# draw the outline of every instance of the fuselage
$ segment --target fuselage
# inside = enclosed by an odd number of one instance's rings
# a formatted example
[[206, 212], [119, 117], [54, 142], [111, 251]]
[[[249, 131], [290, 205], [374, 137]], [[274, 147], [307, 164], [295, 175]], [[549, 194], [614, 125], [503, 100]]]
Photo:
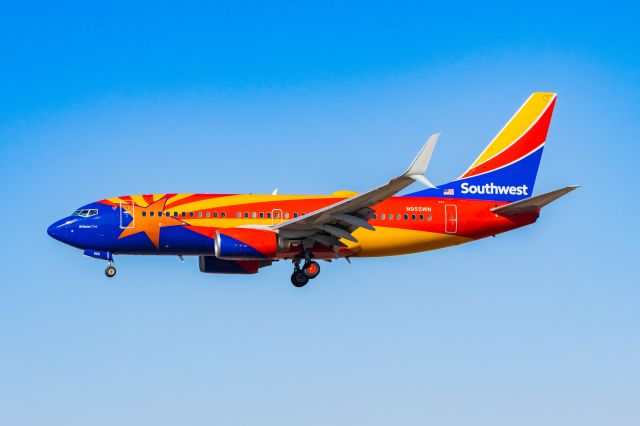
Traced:
[[[72, 215], [53, 224], [47, 231], [52, 237], [83, 250], [85, 255], [109, 261], [104, 273], [109, 277], [116, 276], [113, 254], [198, 256], [200, 272], [252, 274], [278, 260], [290, 259], [294, 267], [290, 282], [300, 288], [319, 275], [320, 265], [313, 259], [390, 256], [427, 251], [465, 243], [535, 223], [543, 206], [577, 187], [568, 187], [536, 196], [532, 193], [556, 98], [553, 92], [537, 92], [532, 94], [476, 159], [459, 178], [436, 187], [425, 177], [439, 134], [431, 134], [405, 172], [384, 184], [362, 193], [339, 191], [329, 195], [181, 194], [158, 194], [123, 196], [101, 200], [82, 207]], [[425, 185], [418, 191], [402, 196], [396, 196], [415, 182]]]
[[[51, 236], [74, 247], [114, 254], [211, 256], [214, 252], [215, 231], [222, 228], [247, 228], [269, 229], [274, 225], [306, 214], [338, 202], [355, 194], [346, 190], [329, 195], [185, 194], [159, 194], [124, 196], [105, 199], [83, 206], [72, 215], [54, 223], [48, 231]], [[357, 241], [342, 240], [346, 245], [337, 252], [321, 244], [312, 248], [314, 258], [391, 256], [431, 250], [461, 244], [517, 228], [535, 222], [538, 213], [508, 218], [491, 213], [491, 209], [506, 202], [439, 197], [397, 196], [388, 199], [372, 207], [375, 212], [369, 223], [375, 227], [375, 231], [359, 228], [353, 234]], [[298, 248], [280, 251], [274, 260], [292, 258], [298, 253]]]

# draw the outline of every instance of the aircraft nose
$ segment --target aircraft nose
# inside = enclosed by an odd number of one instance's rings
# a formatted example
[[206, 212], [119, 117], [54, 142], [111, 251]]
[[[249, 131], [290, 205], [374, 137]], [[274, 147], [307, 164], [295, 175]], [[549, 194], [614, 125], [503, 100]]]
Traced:
[[67, 232], [68, 234], [67, 224], [64, 219], [55, 222], [47, 228], [47, 232], [49, 236], [57, 240], [62, 242], [66, 242]]

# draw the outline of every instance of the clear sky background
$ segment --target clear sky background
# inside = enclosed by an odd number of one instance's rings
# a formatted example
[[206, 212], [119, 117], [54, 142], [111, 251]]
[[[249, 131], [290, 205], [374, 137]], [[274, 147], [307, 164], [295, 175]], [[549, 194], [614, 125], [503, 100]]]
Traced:
[[[0, 250], [0, 423], [4, 425], [209, 425], [213, 424], [526, 425], [637, 425], [640, 419], [640, 281], [637, 275], [640, 195], [637, 186], [640, 123], [640, 14], [635, 4], [455, 2], [454, 8], [443, 3], [295, 2], [114, 3], [115, 2], [5, 2], [0, 5], [0, 179], [4, 200]], [[160, 192], [269, 193], [277, 186], [282, 193], [328, 193], [341, 189], [365, 191], [402, 172], [431, 133], [443, 131], [427, 177], [437, 183], [455, 178], [465, 169], [532, 91], [557, 91], [558, 99], [535, 189], [538, 193], [577, 183], [584, 187], [546, 208], [536, 225], [468, 245], [404, 257], [333, 262], [305, 289], [296, 289], [289, 283], [291, 264], [282, 262], [253, 276], [201, 275], [195, 258], [118, 257], [118, 276], [110, 281], [103, 275], [105, 265], [47, 237], [46, 226], [86, 203], [116, 195]]]

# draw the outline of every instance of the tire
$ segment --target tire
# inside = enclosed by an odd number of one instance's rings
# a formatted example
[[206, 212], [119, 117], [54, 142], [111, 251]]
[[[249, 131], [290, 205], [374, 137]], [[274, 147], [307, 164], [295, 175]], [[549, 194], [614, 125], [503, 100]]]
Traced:
[[319, 275], [320, 271], [320, 266], [317, 262], [313, 261], [306, 262], [302, 269], [303, 273], [310, 279], [314, 279], [315, 278]]
[[105, 275], [110, 278], [114, 277], [116, 274], [116, 268], [113, 266], [108, 266], [105, 270]]
[[291, 277], [291, 282], [294, 286], [299, 288], [304, 286], [309, 282], [309, 278], [306, 276], [302, 270], [297, 270], [299, 271], [294, 271], [294, 272]]

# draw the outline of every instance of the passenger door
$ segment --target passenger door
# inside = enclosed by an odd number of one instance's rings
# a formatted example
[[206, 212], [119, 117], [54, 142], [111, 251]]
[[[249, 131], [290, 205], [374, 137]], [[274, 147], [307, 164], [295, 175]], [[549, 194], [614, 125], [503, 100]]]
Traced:
[[134, 217], [135, 210], [135, 206], [132, 200], [121, 200], [120, 203], [120, 229], [134, 228], [135, 224], [135, 215]]
[[457, 218], [457, 206], [452, 204], [445, 204], [445, 232], [453, 234], [457, 232], [458, 225]]

